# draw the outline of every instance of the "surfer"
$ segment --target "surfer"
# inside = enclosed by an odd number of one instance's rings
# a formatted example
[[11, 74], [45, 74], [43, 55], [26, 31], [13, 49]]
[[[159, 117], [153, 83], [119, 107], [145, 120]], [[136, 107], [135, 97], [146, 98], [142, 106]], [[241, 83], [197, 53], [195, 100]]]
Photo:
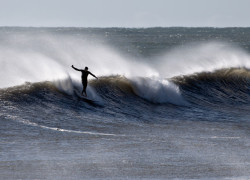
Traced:
[[81, 71], [82, 73], [82, 77], [81, 75], [83, 88], [82, 92], [82, 96], [84, 92], [85, 93], [85, 97], [87, 97], [86, 89], [87, 87], [87, 82], [88, 84], [87, 78], [89, 74], [96, 78], [97, 80], [98, 78], [96, 76], [89, 71], [88, 72], [88, 67], [84, 67], [86, 68], [84, 70], [75, 68], [73, 65], [71, 67], [77, 71]]

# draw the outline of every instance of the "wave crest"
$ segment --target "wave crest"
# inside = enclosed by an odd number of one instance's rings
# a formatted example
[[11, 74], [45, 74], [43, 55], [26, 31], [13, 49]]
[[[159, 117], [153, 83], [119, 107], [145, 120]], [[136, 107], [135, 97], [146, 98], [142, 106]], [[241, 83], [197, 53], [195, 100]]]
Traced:
[[180, 91], [178, 86], [171, 82], [167, 80], [163, 80], [147, 78], [134, 78], [136, 79], [132, 80], [133, 88], [136, 94], [145, 99], [151, 102], [156, 103], [170, 103], [178, 105], [187, 105], [187, 103], [183, 98]]
[[231, 68], [227, 69], [223, 69], [212, 72], [204, 72], [191, 75], [187, 76], [181, 76], [172, 78], [173, 82], [179, 85], [183, 92], [187, 95], [193, 99], [200, 100], [212, 103], [229, 104], [233, 105], [238, 104], [249, 104], [250, 98], [249, 93], [250, 95], [250, 70], [245, 68]]

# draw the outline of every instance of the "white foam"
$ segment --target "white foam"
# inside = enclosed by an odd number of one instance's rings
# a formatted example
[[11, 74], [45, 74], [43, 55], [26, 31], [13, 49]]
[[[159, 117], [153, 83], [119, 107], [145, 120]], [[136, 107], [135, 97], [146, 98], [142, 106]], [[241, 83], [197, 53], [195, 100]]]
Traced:
[[[68, 78], [56, 80], [53, 82], [58, 89], [60, 91], [69, 95], [71, 95], [73, 96], [75, 92], [73, 91], [81, 92], [82, 90], [82, 84], [77, 80], [72, 80], [70, 76], [66, 77]], [[100, 105], [104, 105], [104, 101], [103, 100], [96, 92], [94, 88], [90, 85], [89, 84], [87, 90], [86, 88], [87, 94], [89, 99], [93, 100]]]
[[74, 79], [80, 81], [81, 74], [71, 68], [72, 64], [79, 68], [83, 68], [87, 65], [92, 73], [99, 76], [122, 75], [128, 77], [157, 77], [161, 79], [170, 78], [174, 76], [191, 74], [206, 71], [211, 71], [223, 68], [238, 67], [245, 67], [250, 68], [250, 58], [249, 54], [239, 48], [234, 47], [230, 44], [218, 42], [187, 44], [182, 47], [177, 47], [156, 58], [149, 61], [123, 55], [114, 49], [107, 45], [88, 41], [74, 36], [58, 34], [57, 36], [44, 32], [40, 34], [38, 33], [20, 32], [18, 30], [10, 33], [4, 37], [4, 41], [0, 43], [0, 64], [1, 68], [0, 75], [0, 88], [8, 87], [22, 84], [25, 82], [31, 82], [50, 81], [67, 78], [69, 76]]
[[145, 99], [154, 103], [171, 103], [177, 105], [187, 105], [188, 103], [184, 100], [178, 87], [173, 83], [167, 80], [163, 79], [164, 80], [159, 79], [147, 78], [136, 78], [132, 80], [133, 88], [136, 94], [141, 97]]
[[11, 115], [7, 115], [7, 117], [13, 120], [15, 120], [26, 125], [27, 125], [40, 128], [54, 131], [63, 132], [71, 133], [82, 134], [92, 135], [101, 136], [123, 136], [125, 135], [120, 135], [105, 133], [94, 132], [88, 131], [83, 131], [71, 130], [59, 128], [46, 126], [37, 124], [37, 123], [29, 121], [29, 120], [24, 119], [17, 116]]
[[158, 74], [152, 68], [143, 63], [138, 62], [137, 59], [133, 59], [130, 57], [125, 57], [107, 45], [103, 45], [88, 42], [87, 40], [79, 39], [73, 36], [66, 36], [62, 35], [54, 36], [48, 33], [35, 34], [26, 32], [24, 34], [13, 32], [3, 38], [6, 40], [0, 44], [0, 64], [1, 68], [0, 75], [0, 88], [8, 87], [22, 84], [25, 82], [29, 82], [52, 81], [60, 79], [64, 79], [69, 76], [80, 81], [81, 76], [80, 72], [75, 71], [71, 67], [72, 64], [83, 70], [85, 66], [88, 66], [91, 72], [98, 76], [120, 75], [129, 76], [139, 76], [143, 74], [146, 76], [150, 76]]
[[170, 51], [167, 52], [154, 61], [153, 65], [161, 77], [170, 78], [176, 76], [184, 75], [188, 75], [201, 72], [210, 72], [221, 69], [228, 68], [238, 68], [243, 67], [250, 68], [250, 55], [246, 52], [238, 47], [231, 44], [226, 43], [222, 42], [207, 42], [205, 43], [197, 43], [187, 44], [181, 47], [176, 47]]
[[74, 88], [72, 80], [69, 75], [67, 78], [63, 79], [56, 80], [53, 82], [55, 85], [60, 91], [65, 93], [69, 95], [73, 95], [74, 91]]

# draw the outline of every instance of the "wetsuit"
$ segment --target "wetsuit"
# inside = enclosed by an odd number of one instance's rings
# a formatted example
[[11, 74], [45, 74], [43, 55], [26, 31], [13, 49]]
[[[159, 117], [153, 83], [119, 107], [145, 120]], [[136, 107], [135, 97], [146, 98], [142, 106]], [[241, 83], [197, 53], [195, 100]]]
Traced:
[[81, 93], [85, 92], [86, 94], [87, 83], [88, 85], [88, 79], [87, 78], [89, 74], [93, 74], [86, 70], [81, 70], [82, 74], [81, 78], [82, 78], [83, 92]]
[[72, 68], [78, 71], [81, 71], [82, 75], [81, 77], [82, 79], [82, 83], [83, 87], [82, 94], [83, 96], [83, 91], [87, 97], [86, 89], [87, 87], [88, 79], [87, 78], [90, 73], [93, 77], [94, 77], [98, 79], [96, 76], [87, 70], [86, 69], [84, 70], [75, 68], [72, 64]]

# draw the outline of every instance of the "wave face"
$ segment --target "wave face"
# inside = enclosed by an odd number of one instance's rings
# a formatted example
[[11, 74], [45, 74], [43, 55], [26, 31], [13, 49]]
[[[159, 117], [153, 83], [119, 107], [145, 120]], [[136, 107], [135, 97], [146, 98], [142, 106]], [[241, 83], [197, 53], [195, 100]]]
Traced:
[[250, 75], [250, 70], [243, 68], [238, 69], [234, 68], [232, 69], [228, 69], [218, 70], [214, 72], [205, 72], [192, 75], [188, 76], [178, 77], [173, 78], [174, 81], [182, 87], [183, 91], [190, 93], [193, 93], [193, 96], [197, 95], [196, 98], [200, 96], [203, 100], [208, 101], [215, 104], [215, 103], [231, 105], [249, 105], [249, 101]]
[[[160, 28], [138, 29], [114, 28], [30, 28], [0, 27], [0, 134], [1, 138], [0, 169], [1, 179], [74, 179], [150, 179], [224, 179], [249, 179], [249, 172], [250, 82], [250, 28]], [[88, 66], [90, 71], [97, 76], [98, 80], [90, 76], [87, 91], [88, 97], [94, 101], [87, 102], [78, 97], [82, 89], [81, 74], [71, 68], [72, 64], [79, 69]]]
[[[23, 85], [6, 88], [1, 90], [1, 98], [2, 102], [10, 102], [20, 104], [32, 109], [35, 111], [45, 107], [39, 105], [46, 104], [46, 108], [51, 106], [54, 107], [60, 106], [59, 111], [70, 106], [82, 112], [93, 114], [92, 113], [101, 109], [103, 110], [100, 118], [104, 116], [108, 119], [112, 113], [126, 115], [125, 122], [127, 117], [131, 116], [130, 120], [141, 121], [148, 121], [150, 120], [147, 117], [160, 114], [164, 117], [168, 117], [169, 110], [173, 108], [178, 111], [177, 115], [181, 117], [183, 112], [186, 113], [191, 109], [199, 108], [204, 114], [208, 110], [213, 113], [219, 113], [218, 119], [210, 119], [204, 118], [205, 120], [216, 121], [223, 116], [230, 117], [233, 113], [238, 114], [248, 114], [250, 95], [250, 71], [247, 69], [237, 69], [236, 68], [219, 70], [214, 72], [207, 72], [190, 75], [174, 77], [170, 79], [161, 80], [152, 78], [127, 78], [123, 76], [114, 76], [100, 77], [99, 80], [91, 80], [87, 91], [88, 97], [94, 101], [93, 103], [87, 103], [81, 100], [78, 95], [82, 89], [81, 82], [72, 80], [70, 77], [62, 80], [41, 82], [37, 83], [27, 83]], [[145, 112], [145, 118], [141, 117], [138, 113], [146, 109], [150, 109], [158, 107], [158, 111], [153, 113], [151, 111]], [[193, 120], [193, 115], [187, 118]], [[33, 103], [37, 104], [34, 110]], [[151, 121], [156, 121], [154, 117]], [[234, 119], [234, 121], [239, 121], [239, 119]], [[248, 119], [243, 120], [248, 122]]]

